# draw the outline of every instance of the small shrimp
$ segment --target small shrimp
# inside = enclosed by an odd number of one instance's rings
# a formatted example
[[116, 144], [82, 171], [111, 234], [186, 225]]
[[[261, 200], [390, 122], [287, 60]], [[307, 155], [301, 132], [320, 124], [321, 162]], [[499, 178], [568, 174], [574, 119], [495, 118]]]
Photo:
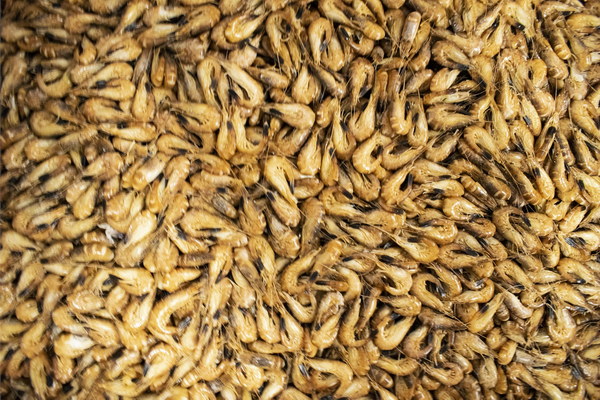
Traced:
[[267, 113], [279, 118], [291, 126], [298, 129], [310, 129], [314, 125], [316, 116], [312, 109], [304, 104], [296, 103], [282, 104], [284, 103], [268, 103], [262, 106], [262, 110]]
[[279, 156], [271, 156], [265, 162], [264, 171], [265, 177], [270, 184], [280, 193], [282, 197], [292, 204], [296, 204], [297, 200], [293, 194], [291, 188], [295, 179], [299, 179], [300, 175], [294, 165], [288, 160]]
[[174, 343], [173, 335], [179, 333], [179, 328], [170, 325], [169, 321], [172, 315], [179, 309], [193, 302], [195, 298], [199, 296], [199, 292], [205, 285], [206, 281], [194, 283], [189, 286], [169, 295], [160, 301], [156, 303], [151, 312], [148, 322], [148, 329], [155, 335], [163, 339], [167, 343]]
[[423, 370], [430, 376], [438, 381], [444, 385], [448, 386], [452, 386], [456, 385], [462, 381], [464, 377], [464, 374], [458, 364], [452, 363], [445, 363], [440, 368], [436, 367], [430, 366], [426, 364], [422, 365]]
[[360, 144], [360, 146], [352, 153], [352, 161], [354, 166], [359, 173], [366, 174], [373, 173], [379, 166], [382, 160], [382, 156], [381, 155], [384, 147], [392, 141], [386, 136], [376, 133]]
[[453, 331], [463, 330], [467, 328], [462, 322], [446, 316], [435, 312], [429, 308], [423, 308], [418, 317], [421, 322], [432, 329], [441, 329]]
[[302, 362], [307, 366], [321, 373], [326, 373], [331, 374], [336, 377], [339, 382], [339, 386], [336, 391], [336, 396], [341, 396], [352, 383], [352, 379], [354, 374], [348, 365], [340, 361], [326, 359], [308, 358]]
[[307, 31], [312, 54], [314, 62], [318, 64], [321, 63], [327, 68], [332, 71], [338, 71], [344, 66], [344, 60], [342, 46], [337, 37], [332, 22], [324, 18], [317, 18], [309, 26]]
[[579, 126], [584, 131], [596, 139], [600, 139], [600, 128], [598, 128], [598, 121], [600, 117], [597, 108], [592, 105], [588, 100], [572, 100], [570, 107], [570, 114], [573, 119], [573, 122]]
[[240, 96], [239, 95], [237, 101], [244, 107], [252, 108], [260, 106], [264, 100], [264, 95], [262, 85], [251, 77], [251, 76], [236, 64], [220, 58], [217, 61], [233, 81], [242, 88], [246, 95], [246, 99]]
[[493, 299], [483, 305], [480, 310], [478, 310], [472, 318], [467, 324], [469, 331], [473, 333], [477, 333], [484, 329], [492, 319], [500, 307], [503, 303], [504, 299], [504, 295], [501, 293], [497, 293]]
[[54, 351], [59, 356], [69, 358], [76, 358], [81, 356], [89, 349], [96, 344], [90, 337], [81, 335], [76, 335], [69, 333], [63, 333], [54, 340]]

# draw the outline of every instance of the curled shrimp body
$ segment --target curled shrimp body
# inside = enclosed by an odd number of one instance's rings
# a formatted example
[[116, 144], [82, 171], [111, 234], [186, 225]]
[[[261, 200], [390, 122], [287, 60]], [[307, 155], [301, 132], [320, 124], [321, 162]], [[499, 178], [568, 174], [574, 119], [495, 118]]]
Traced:
[[444, 291], [442, 284], [434, 275], [426, 273], [418, 273], [413, 276], [413, 284], [409, 292], [418, 299], [423, 304], [435, 310], [440, 310], [446, 313], [450, 313], [450, 306], [440, 299], [440, 295], [443, 295]]
[[154, 306], [150, 314], [148, 325], [149, 330], [158, 337], [165, 338], [165, 342], [173, 342], [172, 336], [179, 332], [178, 328], [169, 324], [169, 320], [173, 314], [179, 309], [191, 303], [198, 296], [198, 292], [204, 285], [204, 283], [193, 284], [188, 287], [171, 294], [160, 301]]
[[[353, 164], [357, 171], [364, 174], [369, 174], [375, 171], [380, 164], [382, 160], [381, 154], [384, 148], [392, 141], [386, 136], [376, 133], [361, 144], [354, 152], [352, 156]], [[374, 156], [375, 153], [378, 156]]]
[[531, 224], [525, 215], [522, 211], [513, 207], [505, 207], [494, 211], [493, 219], [497, 227], [498, 231], [501, 235], [512, 243], [518, 248], [523, 248], [533, 250], [537, 244], [533, 241], [527, 240], [528, 238], [523, 225], [527, 226]]
[[218, 61], [226, 73], [243, 91], [242, 95], [238, 95], [237, 100], [242, 106], [250, 108], [256, 107], [262, 104], [264, 100], [264, 93], [261, 85], [246, 72], [234, 63], [219, 58]]
[[354, 375], [350, 367], [345, 363], [338, 361], [323, 359], [311, 358], [313, 359], [306, 359], [304, 362], [305, 365], [321, 373], [326, 373], [331, 374], [336, 377], [339, 382], [339, 386], [336, 391], [336, 395], [340, 395], [344, 393], [352, 383], [352, 379]]
[[359, 13], [351, 7], [338, 0], [323, 0], [319, 2], [319, 10], [329, 19], [340, 24], [345, 25], [352, 28], [361, 30], [364, 34], [364, 35], [373, 40], [380, 40], [385, 36], [385, 32], [382, 27], [378, 25]]
[[297, 104], [289, 103], [291, 104], [275, 103], [267, 103], [262, 108], [265, 112], [282, 119], [285, 122], [291, 126], [298, 129], [309, 129], [314, 125], [316, 116], [314, 112], [307, 106], [303, 104]]
[[575, 100], [571, 103], [570, 112], [574, 122], [583, 130], [590, 135], [597, 139], [600, 139], [600, 129], [597, 127], [599, 118], [598, 111], [588, 100]]
[[344, 58], [342, 52], [343, 52], [341, 44], [338, 39], [332, 23], [324, 18], [318, 18], [312, 22], [308, 29], [308, 35], [312, 53], [313, 59], [317, 64], [321, 63], [326, 67], [333, 71], [338, 71], [343, 65]]
[[283, 157], [274, 156], [266, 159], [264, 169], [266, 178], [273, 187], [289, 202], [296, 205], [297, 200], [294, 196], [290, 188], [294, 181], [301, 176], [293, 164]]
[[463, 380], [464, 375], [462, 371], [458, 365], [453, 363], [449, 363], [439, 368], [426, 365], [423, 366], [424, 371], [433, 378], [437, 380], [441, 383], [448, 386], [456, 385]]

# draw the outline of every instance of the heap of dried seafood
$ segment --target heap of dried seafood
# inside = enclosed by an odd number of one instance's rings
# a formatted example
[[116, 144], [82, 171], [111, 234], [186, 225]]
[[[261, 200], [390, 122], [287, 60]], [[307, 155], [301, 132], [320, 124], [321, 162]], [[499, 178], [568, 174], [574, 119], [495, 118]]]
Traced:
[[147, 399], [531, 399], [600, 399], [600, 2], [596, 0], [220, 0], [4, 0], [0, 25], [0, 151], [0, 396], [4, 398]]

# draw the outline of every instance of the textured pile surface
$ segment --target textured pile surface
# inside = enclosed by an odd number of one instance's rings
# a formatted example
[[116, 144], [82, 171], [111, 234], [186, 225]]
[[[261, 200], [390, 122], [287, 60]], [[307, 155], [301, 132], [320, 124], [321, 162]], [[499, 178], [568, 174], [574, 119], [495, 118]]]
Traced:
[[600, 2], [519, 0], [221, 0], [3, 0], [0, 24], [0, 398], [116, 399], [120, 398], [286, 400], [339, 399], [600, 399]]

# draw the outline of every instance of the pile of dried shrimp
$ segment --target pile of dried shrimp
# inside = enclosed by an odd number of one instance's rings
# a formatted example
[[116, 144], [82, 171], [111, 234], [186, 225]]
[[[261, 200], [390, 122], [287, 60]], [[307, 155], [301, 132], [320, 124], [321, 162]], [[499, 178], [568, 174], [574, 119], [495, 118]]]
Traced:
[[600, 399], [600, 0], [510, 0], [4, 0], [0, 22], [0, 152], [0, 398], [297, 400], [326, 399]]

